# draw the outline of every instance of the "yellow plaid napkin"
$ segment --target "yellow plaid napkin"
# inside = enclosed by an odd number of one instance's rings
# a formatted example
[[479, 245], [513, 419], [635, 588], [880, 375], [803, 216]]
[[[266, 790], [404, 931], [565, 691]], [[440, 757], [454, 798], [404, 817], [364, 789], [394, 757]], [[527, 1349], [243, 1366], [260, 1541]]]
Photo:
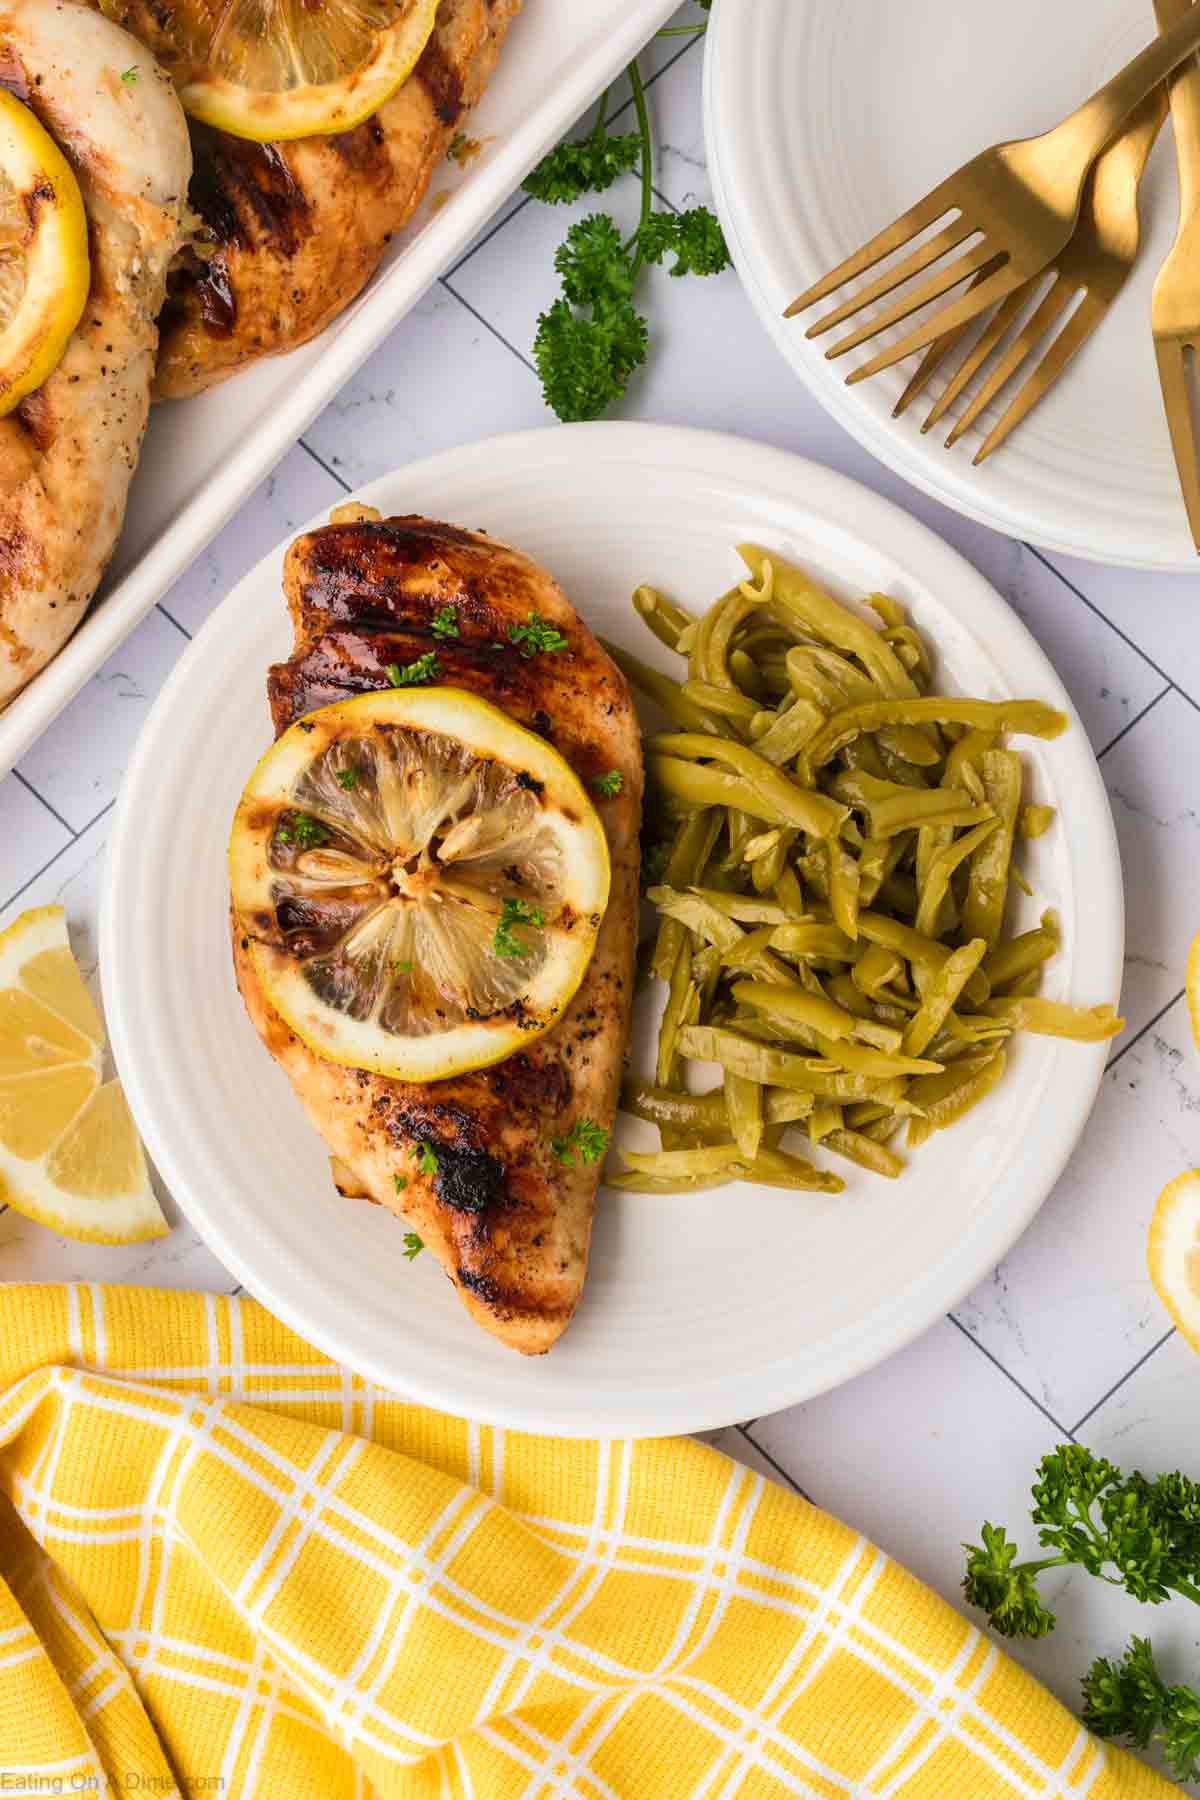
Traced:
[[852, 1530], [720, 1455], [690, 1441], [564, 1442], [481, 1427], [405, 1403], [336, 1367], [251, 1301], [119, 1287], [15, 1286], [0, 1290], [0, 1796], [86, 1793], [259, 1796], [272, 1800], [707, 1800], [862, 1797], [874, 1800], [1151, 1799], [1173, 1790], [1132, 1758], [1103, 1747], [980, 1633]]

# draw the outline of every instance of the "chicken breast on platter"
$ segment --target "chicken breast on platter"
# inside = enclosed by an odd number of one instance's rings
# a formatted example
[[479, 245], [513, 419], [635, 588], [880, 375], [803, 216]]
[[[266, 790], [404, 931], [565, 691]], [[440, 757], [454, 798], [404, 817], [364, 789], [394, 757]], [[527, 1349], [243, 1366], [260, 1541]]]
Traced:
[[80, 5], [61, 0], [11, 0], [0, 12], [0, 81], [35, 113], [75, 169], [88, 219], [92, 279], [88, 302], [61, 362], [45, 383], [0, 421], [0, 704], [6, 702], [56, 653], [81, 619], [116, 545], [147, 419], [167, 269], [182, 244], [191, 155], [186, 123], [173, 86], [144, 49], [123, 30]]
[[[264, 144], [238, 139], [200, 123], [192, 123], [195, 167], [190, 199], [211, 240], [212, 254], [187, 253], [172, 273], [155, 397], [174, 398], [200, 391], [264, 356], [284, 352], [313, 338], [351, 302], [374, 272], [389, 242], [411, 219], [464, 116], [482, 95], [520, 0], [441, 0], [435, 30], [412, 76], [374, 116], [347, 133]], [[161, 28], [156, 0], [106, 0], [106, 10], [153, 48]]]
[[[519, 552], [480, 535], [416, 517], [335, 523], [297, 539], [285, 561], [285, 586], [295, 631], [294, 655], [269, 673], [268, 691], [277, 734], [313, 710], [364, 691], [391, 687], [386, 668], [436, 650], [443, 683], [483, 697], [553, 744], [591, 792], [596, 778], [615, 768], [623, 776], [619, 794], [596, 800], [613, 859], [611, 895], [591, 964], [565, 1015], [521, 1053], [491, 1067], [423, 1086], [376, 1076], [322, 1059], [295, 1036], [269, 1003], [250, 955], [250, 937], [234, 922], [234, 958], [239, 984], [252, 1020], [341, 1167], [341, 1184], [401, 1213], [439, 1259], [473, 1318], [501, 1341], [526, 1353], [544, 1352], [561, 1336], [578, 1302], [584, 1281], [600, 1164], [565, 1166], [550, 1146], [586, 1118], [608, 1132], [614, 1118], [630, 1019], [637, 911], [642, 770], [638, 725], [625, 682], [549, 575]], [[527, 658], [507, 637], [534, 612], [568, 638], [567, 650]], [[460, 636], [447, 641], [433, 635], [430, 621], [447, 604], [457, 607]], [[413, 1163], [413, 1142], [433, 1146], [438, 1168], [430, 1175]]]

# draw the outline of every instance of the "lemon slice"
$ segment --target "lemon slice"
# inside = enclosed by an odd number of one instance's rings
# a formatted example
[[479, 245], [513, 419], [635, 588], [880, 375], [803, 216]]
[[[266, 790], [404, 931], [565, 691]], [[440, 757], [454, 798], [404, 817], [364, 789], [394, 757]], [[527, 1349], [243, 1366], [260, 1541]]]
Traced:
[[24, 912], [0, 937], [0, 1201], [67, 1236], [105, 1243], [134, 1243], [164, 1235], [169, 1230], [151, 1188], [141, 1144], [118, 1081], [101, 1082], [104, 1029], [70, 950], [63, 908], [50, 906]]
[[151, 48], [174, 78], [186, 112], [237, 137], [266, 141], [345, 132], [375, 112], [410, 76], [434, 28], [439, 0], [234, 0], [104, 0], [104, 9]]
[[0, 416], [9, 412], [29, 393], [41, 385], [59, 363], [82, 314], [91, 284], [86, 216], [76, 178], [68, 162], [32, 111], [9, 93], [0, 88]]
[[1200, 1170], [1192, 1170], [1171, 1181], [1159, 1197], [1150, 1226], [1147, 1250], [1148, 1267], [1153, 1284], [1176, 1326], [1194, 1348], [1200, 1350]]
[[371, 693], [313, 712], [282, 735], [253, 772], [235, 816], [229, 845], [234, 911], [268, 998], [292, 1030], [323, 1058], [400, 1079], [427, 1082], [498, 1062], [546, 1031], [564, 1011], [586, 972], [609, 895], [610, 863], [604, 831], [582, 785], [555, 751], [493, 706], [459, 690], [432, 686]]

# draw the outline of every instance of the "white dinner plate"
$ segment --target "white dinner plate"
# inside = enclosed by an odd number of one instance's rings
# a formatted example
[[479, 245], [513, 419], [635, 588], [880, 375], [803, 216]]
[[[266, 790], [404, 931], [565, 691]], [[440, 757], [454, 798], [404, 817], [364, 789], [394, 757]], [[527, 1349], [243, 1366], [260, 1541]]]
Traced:
[[[226, 917], [225, 839], [242, 784], [272, 735], [263, 683], [267, 664], [290, 653], [291, 635], [280, 587], [282, 545], [230, 593], [196, 638], [157, 700], [124, 781], [113, 838], [100, 953], [110, 1034], [135, 1114], [163, 1177], [210, 1247], [262, 1301], [324, 1350], [391, 1389], [476, 1419], [565, 1434], [648, 1435], [711, 1427], [773, 1410], [832, 1386], [894, 1350], [959, 1300], [1009, 1247], [1048, 1193], [1081, 1131], [1103, 1070], [1104, 1049], [1036, 1038], [1020, 1043], [1002, 1087], [956, 1130], [932, 1139], [895, 1184], [849, 1168], [846, 1193], [836, 1198], [739, 1186], [664, 1199], [601, 1191], [586, 1295], [566, 1336], [546, 1358], [524, 1361], [472, 1325], [430, 1255], [405, 1261], [398, 1222], [383, 1209], [338, 1198], [323, 1145], [247, 1020], [231, 972]], [[644, 580], [702, 607], [737, 577], [736, 542], [750, 536], [802, 563], [847, 599], [883, 588], [905, 603], [939, 648], [943, 681], [982, 697], [1034, 696], [1070, 710], [1062, 685], [1024, 627], [982, 578], [920, 525], [863, 488], [814, 464], [737, 439], [643, 424], [562, 427], [476, 444], [399, 471], [364, 488], [358, 497], [389, 512], [419, 511], [486, 531], [522, 547], [553, 570], [589, 625], [667, 668], [672, 660], [633, 615], [629, 595]], [[1063, 921], [1064, 945], [1047, 990], [1086, 1003], [1117, 999], [1124, 916], [1115, 838], [1099, 773], [1081, 726], [1058, 740], [1028, 744], [1034, 794], [1062, 808], [1058, 826], [1024, 853], [1036, 894], [1028, 913], [1053, 904]], [[639, 1013], [633, 1056], [645, 1067], [655, 1006], [648, 995]], [[656, 1142], [648, 1127], [622, 1122], [630, 1141]]]
[[823, 308], [785, 322], [786, 304], [974, 154], [995, 141], [1037, 134], [1065, 116], [1154, 36], [1150, 0], [1006, 0], [1002, 6], [957, 0], [857, 0], [851, 5], [809, 0], [718, 0], [707, 35], [705, 113], [710, 170], [721, 216], [742, 281], [780, 350], [826, 408], [876, 456], [940, 501], [995, 528], [1057, 550], [1110, 563], [1179, 570], [1196, 569], [1164, 417], [1150, 333], [1150, 298], [1154, 276], [1174, 240], [1177, 206], [1172, 135], [1164, 130], [1142, 187], [1142, 257], [1112, 311], [1045, 401], [984, 466], [970, 464], [982, 433], [970, 432], [952, 452], [942, 447], [949, 421], [923, 437], [919, 428], [930, 402], [919, 399], [899, 421], [890, 414], [917, 360], [851, 388], [844, 376], [869, 350], [828, 363], [825, 340], [808, 341], [805, 330]]

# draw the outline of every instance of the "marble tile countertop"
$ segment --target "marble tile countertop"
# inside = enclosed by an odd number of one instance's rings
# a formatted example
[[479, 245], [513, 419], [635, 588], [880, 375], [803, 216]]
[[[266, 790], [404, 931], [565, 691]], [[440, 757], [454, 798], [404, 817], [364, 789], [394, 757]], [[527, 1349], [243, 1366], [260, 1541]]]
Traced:
[[[976, 1537], [983, 1519], [1006, 1523], [1028, 1542], [1028, 1486], [1039, 1456], [1072, 1436], [1126, 1465], [1200, 1473], [1200, 1362], [1172, 1329], [1145, 1275], [1144, 1238], [1153, 1201], [1167, 1179], [1200, 1162], [1200, 1054], [1192, 1043], [1181, 980], [1188, 943], [1200, 923], [1200, 577], [1148, 575], [1050, 556], [952, 514], [873, 461], [785, 371], [731, 272], [715, 280], [674, 282], [657, 272], [650, 281], [654, 336], [650, 367], [631, 385], [623, 416], [732, 430], [818, 459], [884, 493], [952, 543], [1003, 592], [1051, 657], [1072, 695], [1100, 759], [1121, 841], [1128, 911], [1124, 1036], [1117, 1042], [1085, 1139], [1035, 1223], [989, 1279], [919, 1341], [869, 1374], [807, 1404], [715, 1434], [718, 1447], [793, 1486], [862, 1529], [950, 1599], [958, 1598], [963, 1539]], [[517, 198], [373, 356], [234, 519], [0, 786], [0, 926], [31, 904], [63, 902], [82, 961], [94, 968], [98, 897], [112, 807], [131, 747], [159, 688], [191, 635], [236, 580], [293, 527], [355, 486], [418, 457], [489, 434], [549, 423], [529, 354], [537, 314], [553, 296], [552, 256], [565, 214]], [[1200, 1610], [1182, 1602], [1150, 1611], [1092, 1579], [1074, 1574], [1047, 1585], [1060, 1616], [1055, 1635], [1015, 1653], [1074, 1707], [1080, 1672], [1096, 1653], [1116, 1654], [1133, 1631], [1152, 1632], [1165, 1672], [1200, 1686]], [[231, 1290], [234, 1282], [166, 1197], [174, 1229], [165, 1241], [126, 1251], [64, 1242], [10, 1211], [0, 1212], [0, 1278], [116, 1280]], [[656, 46], [651, 97], [660, 145], [660, 197], [676, 207], [708, 199], [701, 121], [701, 47], [688, 37]]]

